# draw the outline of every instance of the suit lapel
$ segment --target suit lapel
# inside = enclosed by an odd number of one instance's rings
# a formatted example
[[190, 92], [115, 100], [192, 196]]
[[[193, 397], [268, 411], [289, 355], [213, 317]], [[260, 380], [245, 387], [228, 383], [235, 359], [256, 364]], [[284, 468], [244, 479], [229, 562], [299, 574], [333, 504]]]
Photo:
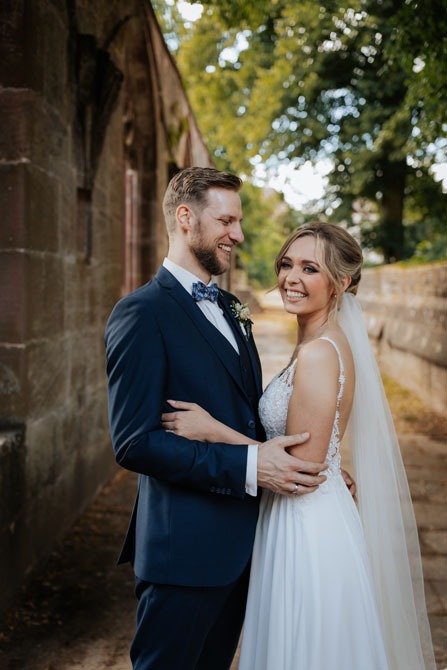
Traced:
[[254, 344], [253, 335], [247, 340], [244, 332], [235, 317], [227, 300], [227, 297], [223, 291], [219, 291], [220, 300], [219, 301], [232, 326], [234, 331], [238, 337], [239, 346], [244, 346], [249, 354], [250, 360], [254, 374], [257, 390], [259, 397], [262, 395], [262, 371], [259, 356]]
[[241, 390], [245, 394], [242, 382], [238, 355], [230, 343], [206, 317], [189, 294], [175, 278], [172, 274], [163, 267], [161, 267], [155, 278], [168, 292], [170, 297], [188, 316], [199, 334], [213, 350]]

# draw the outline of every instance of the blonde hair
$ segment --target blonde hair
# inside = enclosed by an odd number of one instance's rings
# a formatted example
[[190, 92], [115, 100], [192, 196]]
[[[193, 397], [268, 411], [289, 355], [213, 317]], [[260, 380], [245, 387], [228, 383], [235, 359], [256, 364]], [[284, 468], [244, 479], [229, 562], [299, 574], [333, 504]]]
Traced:
[[341, 304], [343, 289], [342, 280], [348, 276], [351, 280], [350, 284], [345, 290], [356, 295], [361, 276], [361, 269], [363, 262], [363, 257], [361, 247], [350, 234], [338, 225], [316, 221], [304, 225], [292, 233], [288, 238], [277, 255], [275, 262], [275, 273], [279, 274], [282, 260], [290, 247], [297, 239], [306, 236], [313, 236], [316, 240], [316, 253], [318, 262], [329, 278], [333, 285], [336, 292], [336, 300], [335, 311]]

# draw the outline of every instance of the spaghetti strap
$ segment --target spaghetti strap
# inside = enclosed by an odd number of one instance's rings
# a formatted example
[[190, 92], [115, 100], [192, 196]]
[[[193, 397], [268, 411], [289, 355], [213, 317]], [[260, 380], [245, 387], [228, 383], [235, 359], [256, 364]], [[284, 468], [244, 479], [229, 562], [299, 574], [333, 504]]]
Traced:
[[339, 361], [339, 377], [338, 379], [340, 387], [339, 392], [337, 398], [337, 412], [340, 408], [340, 405], [343, 394], [345, 379], [343, 362], [339, 348], [335, 341], [330, 338], [326, 336], [323, 336], [317, 339], [325, 340], [331, 343], [335, 349], [337, 353]]

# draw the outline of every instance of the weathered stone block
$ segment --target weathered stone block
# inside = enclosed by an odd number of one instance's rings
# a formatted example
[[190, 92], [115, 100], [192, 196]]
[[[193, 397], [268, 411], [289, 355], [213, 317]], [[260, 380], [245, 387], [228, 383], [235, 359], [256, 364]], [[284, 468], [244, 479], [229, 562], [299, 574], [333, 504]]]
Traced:
[[28, 161], [36, 164], [48, 172], [57, 172], [59, 161], [68, 159], [67, 126], [63, 122], [60, 116], [53, 108], [46, 105], [44, 100], [32, 90], [18, 89], [2, 89], [0, 93], [0, 113], [4, 122], [0, 127], [0, 153], [6, 161], [16, 162], [21, 161]]
[[26, 455], [24, 441], [25, 430], [23, 425], [0, 430], [0, 534], [13, 532], [17, 517], [21, 514], [24, 502], [25, 484], [25, 467]]
[[28, 406], [28, 415], [30, 419], [36, 419], [43, 416], [52, 411], [56, 411], [67, 401], [68, 381], [68, 357], [67, 343], [63, 337], [55, 337], [50, 339], [29, 344], [27, 354], [29, 391]]
[[82, 457], [89, 459], [94, 457], [94, 453], [97, 449], [99, 444], [106, 444], [109, 455], [113, 458], [113, 451], [110, 444], [110, 440], [107, 415], [107, 394], [102, 387], [95, 392], [91, 391], [88, 395], [88, 408], [82, 412], [82, 422], [79, 430], [81, 438], [77, 448]]
[[26, 554], [19, 551], [24, 547], [23, 518], [26, 496], [26, 450], [24, 442], [24, 425], [9, 428], [0, 432], [0, 545], [2, 549], [0, 553], [0, 573], [3, 577], [2, 582], [2, 606], [8, 605], [12, 596], [19, 588], [26, 570]]
[[[103, 264], [108, 261], [116, 258], [121, 260], [123, 253], [122, 235], [116, 233], [122, 229], [122, 220], [112, 212], [95, 212], [93, 224], [93, 232], [92, 257], [98, 262], [99, 268], [102, 272]], [[110, 221], [114, 224], [112, 231], [110, 228]]]
[[63, 185], [61, 189], [59, 227], [60, 225], [60, 250], [63, 255], [68, 258], [69, 262], [73, 263], [78, 252], [77, 243], [77, 218], [76, 193], [76, 179], [74, 170], [64, 169], [62, 174], [61, 181]]
[[33, 340], [45, 337], [54, 337], [63, 331], [64, 311], [63, 301], [64, 297], [63, 266], [61, 258], [53, 253], [32, 253], [26, 254], [26, 301], [27, 337]]
[[12, 344], [17, 343], [23, 343], [25, 336], [26, 324], [25, 320], [26, 316], [25, 283], [25, 254], [19, 251], [0, 251], [0, 285], [2, 289], [0, 292], [0, 342]]
[[[425, 546], [430, 553], [447, 556], [447, 529], [441, 529], [434, 531], [427, 531], [422, 534], [422, 538]], [[444, 490], [444, 502], [447, 502], [447, 496]]]
[[[33, 48], [33, 62], [31, 86], [41, 92], [47, 104], [52, 106], [60, 113], [64, 114], [66, 109], [68, 88], [67, 75], [69, 71], [67, 43], [68, 32], [66, 7], [57, 9], [50, 2], [34, 3], [33, 4], [34, 17], [27, 11], [27, 19], [30, 24], [28, 32], [34, 40]], [[36, 30], [36, 26], [44, 26], [46, 30]]]
[[0, 179], [2, 183], [2, 187], [0, 190], [0, 210], [2, 213], [2, 224], [0, 228], [0, 249], [21, 248], [25, 248], [26, 244], [26, 228], [25, 217], [26, 167], [23, 165], [7, 165], [0, 166]]
[[432, 586], [436, 592], [439, 598], [443, 608], [444, 612], [447, 611], [447, 580], [439, 579], [432, 582]]
[[427, 580], [425, 584], [425, 595], [427, 610], [428, 614], [443, 614], [444, 611], [443, 604], [434, 586], [435, 582]]
[[26, 65], [24, 56], [26, 40], [25, 39], [26, 30], [25, 25], [25, 0], [4, 0], [0, 5], [0, 24], [1, 28], [0, 37], [0, 80], [5, 87], [10, 86], [18, 87], [24, 85], [26, 80], [25, 77]]
[[30, 128], [36, 102], [36, 96], [34, 92], [23, 90], [13, 90], [7, 89], [0, 92], [0, 113], [4, 122], [0, 127], [0, 153], [4, 160], [18, 161], [23, 158], [30, 160], [31, 152], [31, 132]]
[[446, 412], [447, 405], [447, 265], [432, 265], [415, 268], [405, 268], [390, 266], [364, 271], [359, 292], [359, 298], [364, 308], [368, 331], [386, 373], [417, 393], [425, 403], [430, 405], [437, 411]]
[[70, 460], [71, 454], [65, 452], [63, 440], [64, 407], [44, 415], [36, 419], [28, 421], [26, 438], [27, 456], [26, 464], [27, 490], [27, 496], [29, 500], [39, 501], [44, 494], [45, 487], [52, 485], [66, 466], [66, 462]]
[[104, 266], [104, 280], [102, 294], [102, 301], [99, 307], [98, 313], [99, 323], [101, 323], [101, 328], [103, 334], [104, 332], [106, 323], [115, 304], [122, 296], [121, 292], [122, 282], [122, 265], [120, 264], [114, 265], [110, 264]]
[[422, 559], [423, 565], [423, 569], [424, 575], [426, 579], [435, 580], [441, 578], [445, 575], [445, 556], [429, 555], [425, 555]]
[[389, 346], [388, 342], [384, 341], [380, 343], [380, 355], [381, 367], [385, 373], [416, 393], [426, 405], [430, 406], [436, 411], [443, 413], [447, 406], [447, 368], [432, 363], [409, 352]]
[[24, 249], [57, 251], [58, 247], [59, 199], [59, 183], [54, 177], [34, 168], [31, 164], [23, 164], [0, 166], [0, 179], [3, 185], [0, 194], [0, 210], [2, 214], [2, 225], [0, 229], [0, 249], [16, 248]]
[[[49, 103], [62, 110], [67, 88], [66, 83], [67, 64], [66, 59], [67, 51], [65, 46], [67, 37], [66, 8], [57, 9], [49, 2], [40, 2], [26, 3], [20, 0], [5, 0], [1, 6], [2, 41], [0, 39], [0, 79], [4, 87], [19, 88], [30, 88], [41, 93]], [[45, 26], [45, 30], [35, 28], [37, 26]]]
[[0, 425], [4, 425], [9, 422], [24, 421], [27, 413], [27, 385], [26, 362], [26, 349], [25, 345], [14, 345], [0, 344]]
[[[417, 523], [419, 529], [428, 530], [435, 530], [447, 526], [447, 510], [445, 504], [441, 504], [432, 502], [423, 502], [415, 501], [414, 506], [414, 510]], [[432, 575], [426, 572], [424, 567], [424, 573], [429, 579]]]
[[390, 318], [386, 321], [384, 336], [391, 347], [407, 351], [430, 362], [447, 368], [447, 352], [446, 329], [437, 327], [436, 323], [432, 321], [432, 326], [429, 331], [427, 328], [427, 321], [420, 322]]
[[74, 257], [66, 259], [63, 267], [64, 279], [64, 331], [69, 332], [85, 328], [88, 323], [88, 318], [87, 279], [89, 268], [83, 263], [76, 261]]
[[90, 443], [90, 449], [77, 449], [71, 452], [66, 451], [66, 457], [63, 468], [58, 471], [56, 478], [42, 484], [34, 499], [34, 506], [28, 510], [27, 521], [32, 524], [31, 545], [29, 555], [33, 557], [33, 562], [47, 550], [49, 536], [53, 541], [65, 533], [78, 515], [95, 496], [103, 482], [107, 480], [114, 470], [113, 454], [108, 442], [104, 441], [94, 444]]
[[92, 390], [96, 390], [97, 386], [103, 379], [102, 372], [104, 368], [104, 355], [101, 346], [101, 336], [95, 328], [74, 333], [67, 343], [70, 365], [69, 389], [70, 397], [75, 398], [79, 405], [79, 411], [82, 412], [82, 408], [89, 404], [88, 398]]

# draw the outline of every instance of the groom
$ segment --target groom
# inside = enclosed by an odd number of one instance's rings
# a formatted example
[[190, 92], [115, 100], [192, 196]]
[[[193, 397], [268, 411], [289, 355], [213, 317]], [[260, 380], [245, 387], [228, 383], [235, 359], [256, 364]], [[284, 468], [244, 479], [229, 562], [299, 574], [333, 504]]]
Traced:
[[[120, 301], [111, 314], [105, 333], [109, 387], [109, 419], [117, 463], [139, 474], [138, 494], [119, 563], [131, 561], [136, 576], [137, 628], [130, 652], [134, 670], [229, 670], [243, 622], [249, 567], [258, 512], [258, 486], [282, 493], [305, 493], [313, 491], [325, 478], [316, 474], [325, 467], [290, 457], [285, 448], [304, 442], [307, 436], [285, 436], [266, 441], [256, 408], [262, 391], [260, 362], [252, 335], [245, 332], [233, 313], [230, 302], [238, 300], [209, 281], [229, 268], [235, 245], [243, 242], [241, 201], [238, 192], [242, 184], [238, 177], [206, 167], [181, 170], [169, 183], [163, 205], [169, 240], [169, 253], [154, 279]], [[185, 439], [161, 428], [161, 414], [171, 410], [168, 398], [196, 402], [223, 423], [258, 441], [259, 445], [208, 443]]]

